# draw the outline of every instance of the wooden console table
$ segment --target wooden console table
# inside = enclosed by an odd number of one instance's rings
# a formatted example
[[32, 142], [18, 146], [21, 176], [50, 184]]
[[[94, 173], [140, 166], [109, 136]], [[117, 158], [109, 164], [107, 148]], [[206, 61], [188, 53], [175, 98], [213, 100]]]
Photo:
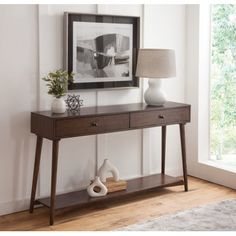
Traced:
[[[51, 111], [31, 112], [31, 132], [37, 135], [37, 139], [34, 168], [30, 207], [30, 211], [32, 214], [35, 204], [41, 204], [50, 208], [50, 224], [54, 224], [54, 211], [58, 209], [102, 201], [127, 195], [128, 194], [133, 194], [150, 189], [180, 185], [184, 185], [186, 191], [188, 191], [186, 158], [185, 141], [185, 124], [190, 121], [190, 105], [171, 102], [166, 102], [164, 106], [159, 107], [149, 106], [141, 103], [135, 104], [120, 105], [93, 107], [82, 108], [79, 114], [74, 115], [69, 113], [59, 114], [52, 114]], [[78, 191], [64, 194], [56, 196], [57, 169], [58, 161], [59, 141], [64, 138], [68, 138], [80, 136], [91, 135], [129, 130], [146, 128], [162, 126], [162, 142], [161, 165], [161, 173], [144, 177], [128, 180], [128, 186], [126, 190], [108, 194], [104, 197], [94, 198], [89, 197], [86, 190]], [[166, 125], [179, 124], [180, 132], [182, 154], [183, 174], [183, 180], [165, 175], [165, 160], [166, 138]], [[39, 170], [41, 152], [43, 137], [52, 141], [52, 159], [51, 182], [51, 197], [35, 200], [36, 189]]]

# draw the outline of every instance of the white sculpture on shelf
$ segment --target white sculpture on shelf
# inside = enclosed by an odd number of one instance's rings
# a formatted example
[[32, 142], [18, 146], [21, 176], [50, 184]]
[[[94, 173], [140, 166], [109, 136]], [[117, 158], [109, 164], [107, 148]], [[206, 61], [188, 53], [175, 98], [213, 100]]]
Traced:
[[113, 177], [115, 181], [119, 181], [119, 172], [117, 168], [107, 159], [105, 159], [102, 165], [99, 169], [98, 172], [98, 176], [99, 176], [101, 181], [104, 183], [106, 182], [107, 175], [110, 171], [111, 172]]
[[[108, 190], [107, 191], [107, 187], [103, 184], [98, 176], [96, 176], [94, 181], [89, 187], [88, 185], [87, 191], [89, 195], [89, 196], [94, 197], [99, 197], [104, 196], [106, 195]], [[100, 189], [100, 191], [99, 192], [95, 192], [94, 189], [95, 187], [99, 187]]]

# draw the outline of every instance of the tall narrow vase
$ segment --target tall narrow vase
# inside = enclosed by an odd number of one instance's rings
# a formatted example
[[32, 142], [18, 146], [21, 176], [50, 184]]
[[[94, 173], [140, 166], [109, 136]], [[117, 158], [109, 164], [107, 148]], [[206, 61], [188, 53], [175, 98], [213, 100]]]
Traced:
[[98, 175], [103, 183], [105, 183], [107, 178], [108, 173], [111, 172], [113, 177], [115, 181], [119, 181], [119, 172], [117, 168], [107, 159], [105, 159], [102, 165], [99, 169], [98, 171]]

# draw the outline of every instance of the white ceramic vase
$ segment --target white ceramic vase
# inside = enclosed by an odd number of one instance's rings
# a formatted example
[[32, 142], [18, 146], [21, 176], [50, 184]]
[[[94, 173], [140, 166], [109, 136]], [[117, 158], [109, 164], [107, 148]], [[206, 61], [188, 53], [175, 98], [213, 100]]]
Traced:
[[[106, 186], [103, 184], [98, 176], [96, 176], [94, 181], [89, 187], [88, 185], [87, 191], [89, 195], [89, 196], [94, 197], [99, 197], [104, 196], [106, 195], [108, 191]], [[95, 192], [94, 189], [95, 187], [99, 187], [101, 190], [99, 192]]]
[[106, 181], [107, 175], [110, 171], [111, 172], [113, 177], [115, 181], [119, 181], [119, 172], [117, 168], [107, 159], [105, 159], [102, 165], [99, 169], [98, 171], [98, 175], [103, 183], [107, 182]]
[[54, 98], [54, 100], [52, 102], [51, 107], [51, 111], [54, 113], [64, 113], [66, 110], [66, 104], [63, 98], [61, 97], [59, 98]]
[[162, 91], [161, 86], [161, 79], [149, 79], [148, 83], [149, 85], [149, 86], [145, 92], [144, 94], [144, 98], [145, 102], [149, 105], [158, 106], [162, 106], [166, 101], [166, 96], [164, 92]]

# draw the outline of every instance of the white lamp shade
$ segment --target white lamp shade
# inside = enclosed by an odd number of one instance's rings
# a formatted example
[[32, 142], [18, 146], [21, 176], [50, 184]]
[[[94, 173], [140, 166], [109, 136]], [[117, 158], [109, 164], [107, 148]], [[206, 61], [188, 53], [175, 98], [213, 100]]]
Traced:
[[137, 66], [136, 71], [136, 76], [140, 77], [151, 78], [166, 78], [175, 77], [176, 75], [175, 53], [174, 50], [168, 49], [139, 49], [138, 56]]

